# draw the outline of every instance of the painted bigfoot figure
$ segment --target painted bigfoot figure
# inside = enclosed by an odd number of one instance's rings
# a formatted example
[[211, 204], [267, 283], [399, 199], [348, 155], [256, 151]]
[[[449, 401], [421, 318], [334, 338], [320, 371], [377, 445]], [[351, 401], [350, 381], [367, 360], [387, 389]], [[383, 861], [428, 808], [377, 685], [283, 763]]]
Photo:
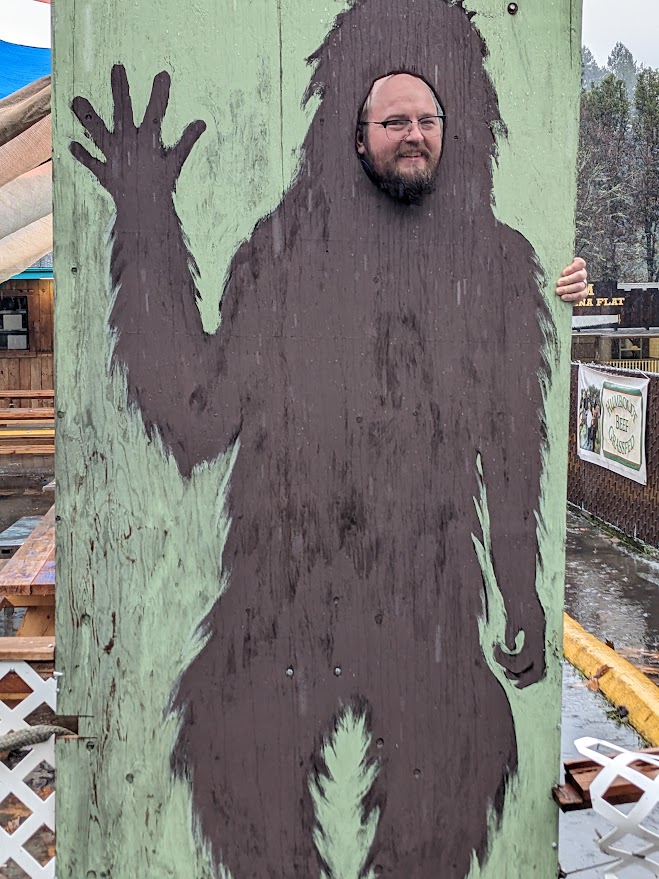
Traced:
[[[341, 16], [315, 58], [318, 64], [310, 90], [323, 98], [305, 140], [300, 172], [276, 211], [260, 222], [233, 258], [221, 305], [221, 326], [213, 337], [202, 330], [188, 252], [172, 200], [178, 174], [205, 125], [193, 122], [173, 148], [164, 148], [159, 134], [168, 101], [169, 78], [159, 73], [142, 125], [135, 127], [125, 71], [113, 69], [114, 129], [111, 133], [85, 98], [74, 99], [74, 111], [107, 159], [99, 162], [76, 143], [71, 149], [114, 197], [117, 213], [110, 269], [117, 294], [109, 321], [118, 334], [114, 359], [126, 368], [129, 399], [140, 411], [149, 437], [158, 433], [186, 478], [197, 464], [235, 450], [228, 502], [231, 524], [222, 559], [228, 585], [204, 623], [208, 641], [181, 680], [176, 700], [182, 722], [174, 763], [191, 779], [196, 817], [218, 863], [226, 864], [236, 879], [287, 879], [320, 875], [309, 778], [324, 771], [319, 750], [347, 705], [366, 713], [378, 775], [363, 804], [364, 817], [379, 808], [379, 824], [367, 861], [382, 875], [418, 879], [464, 879], [473, 851], [485, 858], [489, 808], [500, 816], [507, 782], [517, 765], [515, 733], [508, 698], [486, 663], [479, 639], [483, 578], [471, 539], [480, 532], [473, 499], [478, 492], [477, 458], [480, 454], [490, 503], [494, 567], [507, 609], [506, 643], [497, 658], [520, 688], [537, 682], [544, 674], [544, 614], [535, 590], [542, 433], [543, 309], [534, 254], [524, 237], [494, 219], [491, 200], [496, 97], [483, 66], [484, 44], [461, 6], [441, 0], [362, 0]], [[430, 84], [443, 114], [441, 157], [433, 184], [413, 198], [401, 197], [364, 173], [355, 154], [355, 118], [374, 82], [401, 70]], [[364, 133], [361, 125], [357, 145], [362, 158], [372, 158], [386, 127]], [[376, 107], [372, 94], [360, 121], [382, 123], [368, 114]]]

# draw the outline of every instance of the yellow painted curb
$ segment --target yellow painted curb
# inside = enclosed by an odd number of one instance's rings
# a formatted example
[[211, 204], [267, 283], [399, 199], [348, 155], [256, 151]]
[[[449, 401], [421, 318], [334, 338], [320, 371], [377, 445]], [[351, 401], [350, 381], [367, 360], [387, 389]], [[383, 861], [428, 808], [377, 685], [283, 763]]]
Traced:
[[609, 671], [605, 672], [598, 681], [600, 690], [615, 707], [624, 706], [629, 710], [628, 720], [647, 742], [654, 746], [659, 746], [659, 688], [650, 679], [617, 653], [584, 630], [582, 626], [564, 613], [564, 656], [576, 668], [589, 679], [595, 676], [603, 666], [609, 666]]

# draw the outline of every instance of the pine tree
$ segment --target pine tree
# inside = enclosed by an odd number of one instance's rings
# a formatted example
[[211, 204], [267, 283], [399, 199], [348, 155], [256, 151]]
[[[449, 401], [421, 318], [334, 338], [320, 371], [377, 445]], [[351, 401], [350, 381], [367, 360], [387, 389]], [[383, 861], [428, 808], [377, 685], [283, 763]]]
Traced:
[[639, 66], [634, 59], [632, 54], [629, 49], [619, 41], [614, 47], [608, 59], [607, 65], [608, 69], [617, 79], [621, 80], [626, 84], [628, 99], [632, 102], [636, 84], [636, 80], [640, 70]]
[[659, 268], [657, 254], [657, 238], [659, 230], [659, 70], [645, 69], [639, 74], [636, 86], [634, 101], [635, 113], [632, 128], [634, 148], [634, 219], [643, 242], [644, 257], [648, 282], [655, 282], [659, 280]]
[[634, 230], [631, 218], [632, 206], [630, 104], [624, 82], [609, 73], [601, 83], [582, 93], [580, 139], [578, 162], [577, 249], [589, 262], [591, 276], [604, 280], [619, 280], [631, 254]]
[[597, 84], [602, 80], [606, 74], [606, 70], [599, 66], [592, 52], [585, 44], [582, 48], [582, 86], [585, 90]]

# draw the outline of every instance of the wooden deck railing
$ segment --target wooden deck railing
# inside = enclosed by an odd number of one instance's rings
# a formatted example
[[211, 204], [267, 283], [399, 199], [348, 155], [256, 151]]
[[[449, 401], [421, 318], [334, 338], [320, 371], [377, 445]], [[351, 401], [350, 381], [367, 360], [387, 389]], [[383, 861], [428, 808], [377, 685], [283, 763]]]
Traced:
[[599, 364], [603, 367], [609, 366], [617, 368], [643, 371], [644, 372], [659, 373], [659, 359], [623, 359], [621, 360], [613, 360], [607, 363]]

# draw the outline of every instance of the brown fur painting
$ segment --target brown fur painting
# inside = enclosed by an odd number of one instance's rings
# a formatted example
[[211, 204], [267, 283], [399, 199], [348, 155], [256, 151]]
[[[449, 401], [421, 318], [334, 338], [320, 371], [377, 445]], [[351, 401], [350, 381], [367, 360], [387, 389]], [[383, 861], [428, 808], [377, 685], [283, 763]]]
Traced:
[[[535, 588], [538, 559], [537, 523], [544, 437], [542, 384], [549, 322], [534, 252], [523, 236], [495, 219], [492, 202], [492, 166], [499, 115], [495, 92], [484, 68], [485, 46], [466, 10], [445, 0], [359, 0], [339, 17], [317, 54], [310, 92], [321, 100], [304, 142], [298, 175], [274, 212], [260, 221], [232, 259], [215, 335], [203, 331], [191, 259], [173, 201], [179, 172], [198, 139], [210, 137], [202, 121], [192, 122], [173, 148], [162, 145], [161, 124], [169, 101], [169, 75], [158, 74], [142, 124], [134, 123], [128, 79], [122, 66], [113, 70], [114, 121], [109, 129], [85, 98], [74, 98], [73, 110], [106, 159], [95, 159], [76, 143], [71, 150], [109, 192], [117, 204], [110, 272], [116, 294], [109, 322], [117, 337], [113, 362], [126, 370], [129, 401], [141, 415], [148, 437], [159, 436], [186, 479], [196, 466], [232, 450], [235, 456], [227, 504], [230, 526], [222, 558], [226, 579], [204, 624], [205, 644], [181, 679], [173, 704], [182, 721], [173, 765], [191, 784], [195, 817], [216, 861], [238, 879], [290, 879], [334, 874], [318, 840], [312, 785], [328, 773], [323, 749], [347, 710], [362, 718], [369, 737], [363, 766], [374, 769], [360, 805], [361, 822], [378, 817], [361, 872], [401, 879], [465, 879], [472, 856], [488, 856], [488, 814], [501, 815], [509, 780], [518, 768], [515, 730], [507, 695], [485, 660], [477, 626], [483, 610], [483, 578], [471, 536], [481, 534], [475, 506], [479, 459], [489, 495], [493, 565], [507, 613], [506, 640], [496, 657], [519, 688], [533, 685], [545, 675], [545, 617]], [[357, 113], [375, 80], [393, 71], [406, 71], [430, 83], [446, 115], [443, 149], [434, 191], [415, 204], [398, 203], [368, 179], [354, 150]]]

